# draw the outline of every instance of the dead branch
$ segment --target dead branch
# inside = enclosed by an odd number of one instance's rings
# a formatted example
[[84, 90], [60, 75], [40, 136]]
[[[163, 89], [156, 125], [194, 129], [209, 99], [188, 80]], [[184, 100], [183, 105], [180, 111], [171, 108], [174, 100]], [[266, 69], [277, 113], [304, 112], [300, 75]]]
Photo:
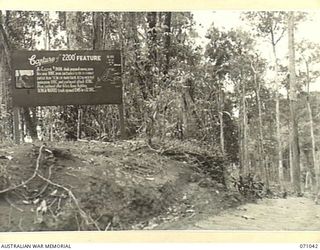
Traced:
[[37, 176], [43, 180], [54, 186], [58, 187], [66, 191], [71, 199], [72, 199], [75, 205], [78, 210], [80, 215], [84, 220], [87, 225], [91, 224], [95, 225], [95, 226], [100, 232], [100, 229], [92, 218], [86, 214], [86, 213], [80, 206], [78, 201], [71, 190], [57, 183], [53, 182], [50, 180], [44, 177], [38, 173]]
[[36, 165], [36, 167], [32, 176], [25, 181], [20, 184], [15, 186], [9, 187], [3, 190], [0, 190], [0, 194], [15, 190], [16, 189], [25, 185], [30, 182], [30, 181], [36, 177], [39, 169], [40, 161], [42, 155], [42, 151], [45, 146], [43, 145], [42, 145], [39, 150], [39, 154], [37, 158]]
[[[66, 191], [71, 199], [72, 199], [78, 210], [80, 215], [84, 220], [87, 225], [92, 224], [100, 231], [100, 229], [93, 219], [85, 213], [85, 211], [81, 209], [81, 208], [78, 201], [74, 195], [71, 190], [57, 183], [55, 183], [50, 180], [51, 174], [51, 169], [49, 169], [49, 174], [48, 178], [45, 177], [39, 174], [38, 172], [40, 165], [40, 161], [42, 156], [42, 152], [45, 146], [43, 145], [39, 148], [39, 153], [36, 162], [36, 166], [32, 176], [25, 181], [18, 185], [6, 188], [7, 189], [0, 190], [0, 194], [12, 191], [27, 184], [37, 176], [48, 183], [48, 185], [50, 184], [54, 186], [58, 187]], [[39, 193], [43, 193], [47, 186], [45, 186], [45, 188]], [[21, 226], [21, 224], [20, 226], [21, 220], [19, 223], [19, 227]]]
[[60, 211], [61, 209], [61, 203], [62, 197], [59, 197], [57, 208], [57, 211]]
[[19, 211], [20, 212], [24, 212], [24, 210], [18, 207], [12, 202], [11, 201], [8, 197], [9, 196], [5, 195], [5, 199], [8, 204], [9, 202], [10, 207], [12, 207]]
[[99, 231], [101, 230], [99, 226], [100, 225], [98, 225], [96, 220], [93, 220], [93, 219], [90, 214], [88, 216], [90, 220], [95, 226]]
[[105, 229], [105, 231], [109, 231], [108, 230], [111, 225], [111, 222], [109, 222]]
[[8, 219], [8, 227], [12, 226], [11, 225], [12, 215], [12, 206], [10, 206], [9, 214]]
[[22, 223], [23, 219], [24, 218], [20, 217], [18, 226], [21, 231], [24, 232], [25, 231], [22, 226]]
[[[45, 192], [47, 188], [49, 185], [49, 184], [47, 181], [46, 184], [40, 192], [33, 197], [34, 198], [38, 197]], [[52, 174], [52, 170], [51, 172], [53, 165], [50, 166], [48, 172], [49, 170], [48, 177], [46, 178], [50, 179]]]
[[56, 196], [53, 201], [48, 205], [49, 208], [58, 200]]
[[79, 222], [77, 214], [75, 214], [76, 224], [77, 222], [78, 231], [81, 231], [81, 227]]

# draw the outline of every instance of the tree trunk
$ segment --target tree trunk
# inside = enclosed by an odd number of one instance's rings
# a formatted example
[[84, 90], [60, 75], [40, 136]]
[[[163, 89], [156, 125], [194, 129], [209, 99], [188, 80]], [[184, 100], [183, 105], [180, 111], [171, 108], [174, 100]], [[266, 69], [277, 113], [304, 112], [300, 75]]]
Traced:
[[[148, 97], [148, 92], [146, 86], [146, 79], [142, 69], [139, 64], [139, 61], [141, 61], [140, 50], [140, 42], [138, 36], [138, 32], [137, 27], [138, 29], [137, 18], [137, 14], [136, 12], [132, 12], [131, 14], [130, 12], [130, 18], [131, 28], [133, 43], [133, 50], [135, 57], [135, 62], [136, 72], [138, 79], [138, 81], [143, 100], [146, 100]], [[135, 75], [129, 76], [133, 78], [134, 78]]]
[[[49, 12], [45, 12], [45, 24], [44, 29], [45, 27], [44, 45], [44, 49], [46, 50], [50, 50], [51, 48], [50, 29], [50, 19]], [[54, 110], [57, 108], [53, 107], [49, 107], [48, 109], [49, 115], [49, 127], [48, 129], [49, 141], [53, 141], [54, 138], [53, 133], [54, 118], [53, 116]]]
[[[10, 82], [10, 78], [12, 74], [11, 61], [11, 53], [9, 41], [8, 36], [5, 29], [4, 30], [3, 24], [9, 22], [9, 18], [4, 18], [1, 14], [0, 25], [0, 42], [1, 58], [2, 70], [1, 77], [3, 80], [2, 86], [3, 92], [2, 90], [3, 98], [2, 103], [3, 103], [5, 107], [2, 112], [6, 112], [8, 114], [13, 112], [11, 100], [12, 100], [12, 90]], [[6, 122], [5, 131], [10, 131], [8, 136], [13, 138], [14, 136], [13, 130], [15, 125], [13, 120], [13, 116], [6, 116]], [[8, 11], [6, 17], [8, 17]], [[5, 19], [5, 20], [3, 23], [3, 19]]]
[[149, 59], [154, 60], [155, 63], [157, 60], [157, 52], [156, 47], [157, 33], [156, 29], [157, 21], [157, 13], [155, 12], [148, 12], [147, 15], [148, 30], [147, 34], [148, 32], [149, 52]]
[[272, 46], [274, 61], [275, 76], [276, 92], [276, 133], [278, 149], [278, 172], [280, 188], [283, 193], [285, 191], [284, 182], [284, 173], [283, 164], [282, 145], [281, 139], [280, 124], [280, 104], [279, 89], [280, 87], [278, 73], [279, 75], [278, 68], [278, 61], [276, 52], [276, 48], [273, 39], [273, 35], [272, 38]]
[[[27, 131], [28, 131], [30, 136], [32, 139], [33, 140], [37, 140], [37, 132], [36, 128], [37, 120], [35, 116], [36, 111], [35, 108], [23, 108], [23, 115]], [[33, 116], [30, 115], [31, 111], [33, 114]]]
[[[149, 51], [148, 61], [146, 67], [145, 67], [147, 78], [145, 82], [147, 93], [148, 98], [152, 98], [154, 95], [154, 88], [153, 84], [154, 80], [154, 76], [152, 70], [156, 64], [157, 60], [157, 47], [156, 43], [157, 39], [157, 33], [156, 29], [157, 21], [157, 12], [147, 12], [147, 21], [148, 29], [147, 34], [148, 40], [147, 38], [148, 53]], [[152, 139], [154, 132], [154, 122], [153, 111], [146, 105], [144, 105], [144, 118], [146, 135], [147, 143], [152, 144]]]
[[[188, 76], [183, 80], [182, 92], [182, 96], [181, 100], [183, 109], [183, 123], [184, 129], [183, 134], [185, 138], [192, 138], [195, 136], [197, 128], [197, 115], [195, 109], [194, 99], [192, 97], [192, 87], [193, 83], [192, 79]], [[200, 123], [201, 125], [201, 122], [198, 118], [198, 124]]]
[[80, 24], [78, 22], [78, 13], [76, 12], [67, 12], [66, 15], [66, 21], [67, 39], [67, 45], [68, 49], [72, 50], [79, 49], [78, 46], [78, 42], [80, 34], [79, 33], [79, 26]]
[[[6, 105], [2, 105], [2, 104], [6, 104], [5, 95], [5, 91], [7, 84], [8, 79], [6, 79], [7, 74], [6, 73], [7, 68], [6, 65], [5, 57], [4, 53], [2, 49], [1, 42], [0, 44], [0, 117], [6, 117]], [[6, 134], [6, 119], [1, 119], [1, 128], [4, 128], [0, 130], [1, 135], [1, 140], [2, 142]]]
[[[0, 24], [0, 40], [4, 53], [8, 66], [10, 72], [12, 71], [11, 66], [11, 55], [9, 43], [8, 37], [5, 30], [4, 29], [1, 23]], [[9, 20], [5, 20], [8, 22], [9, 22]]]
[[223, 84], [219, 83], [219, 114], [220, 132], [220, 142], [221, 152], [224, 157], [225, 153], [225, 148], [224, 131], [224, 122], [223, 118], [224, 106], [224, 95], [223, 90], [221, 85]]
[[293, 172], [293, 180], [294, 190], [297, 195], [301, 195], [300, 171], [300, 153], [299, 146], [298, 129], [296, 115], [297, 107], [296, 109], [297, 103], [297, 91], [296, 84], [295, 61], [294, 37], [294, 13], [289, 11], [288, 22], [288, 36], [289, 58], [289, 62], [290, 84], [290, 96], [289, 94], [290, 102], [290, 122], [292, 130], [292, 135], [291, 139], [292, 147]]
[[[79, 49], [78, 42], [79, 37], [80, 39], [80, 31], [77, 15], [78, 17], [78, 12], [67, 12], [66, 15], [66, 20], [67, 40], [67, 46], [69, 50], [74, 50]], [[77, 106], [77, 124], [76, 128], [77, 128], [76, 134], [77, 140], [81, 138], [81, 126], [82, 108], [79, 106]]]
[[[312, 186], [308, 184], [315, 183], [315, 179], [312, 176], [314, 164], [313, 166], [313, 156], [310, 161], [310, 151], [307, 149], [305, 149], [301, 152], [303, 152], [306, 160], [305, 171], [306, 172], [305, 179], [304, 191], [310, 188]], [[311, 156], [312, 156], [312, 152], [311, 151]]]
[[263, 172], [265, 176], [265, 180], [266, 188], [269, 189], [269, 175], [267, 169], [267, 167], [264, 160], [265, 156], [264, 149], [263, 127], [262, 114], [261, 100], [260, 95], [260, 91], [261, 87], [259, 82], [257, 79], [257, 73], [252, 62], [251, 63], [251, 68], [253, 72], [254, 77], [255, 89], [256, 100], [256, 104], [258, 108], [259, 131], [259, 142], [258, 151], [259, 157], [258, 155], [259, 161], [259, 167], [262, 174]]
[[239, 131], [240, 141], [240, 175], [246, 175], [248, 172], [248, 166], [247, 139], [247, 132], [248, 128], [247, 123], [246, 99], [246, 84], [242, 81], [241, 80], [239, 84], [241, 88], [240, 111], [240, 122], [239, 120], [240, 127]]
[[[290, 141], [291, 136], [292, 137], [291, 133], [292, 133], [291, 125], [289, 121], [287, 122], [288, 132], [288, 136], [289, 134], [288, 139], [289, 137], [288, 149], [289, 153], [288, 151], [289, 163], [290, 178], [290, 182], [293, 186], [293, 173], [292, 156], [292, 145]], [[290, 99], [289, 96], [289, 87], [287, 90], [287, 97], [288, 103]]]
[[95, 50], [104, 49], [103, 46], [103, 26], [103, 22], [102, 13], [97, 12], [93, 12], [93, 49]]
[[45, 21], [44, 27], [44, 31], [45, 35], [44, 36], [44, 49], [46, 50], [50, 50], [51, 39], [50, 34], [50, 18], [49, 13], [47, 10], [44, 14], [44, 23]]
[[292, 138], [291, 131], [290, 129], [289, 131], [289, 159], [290, 163], [289, 161], [290, 171], [290, 181], [292, 185], [293, 183], [293, 164], [292, 149], [292, 145], [290, 141], [291, 136]]
[[172, 13], [170, 12], [165, 12], [165, 17], [164, 21], [165, 29], [164, 28], [165, 34], [164, 38], [165, 40], [165, 45], [164, 43], [165, 49], [165, 60], [164, 75], [167, 75], [170, 67], [170, 53], [171, 35], [171, 19]]
[[307, 80], [307, 96], [306, 101], [307, 99], [307, 107], [310, 124], [310, 134], [312, 146], [312, 154], [313, 166], [315, 174], [315, 180], [316, 188], [315, 186], [316, 194], [315, 201], [318, 202], [318, 196], [320, 189], [320, 171], [319, 166], [316, 155], [316, 148], [315, 143], [314, 128], [313, 117], [310, 102], [310, 86], [309, 88], [310, 82], [310, 75], [308, 62], [306, 62]]

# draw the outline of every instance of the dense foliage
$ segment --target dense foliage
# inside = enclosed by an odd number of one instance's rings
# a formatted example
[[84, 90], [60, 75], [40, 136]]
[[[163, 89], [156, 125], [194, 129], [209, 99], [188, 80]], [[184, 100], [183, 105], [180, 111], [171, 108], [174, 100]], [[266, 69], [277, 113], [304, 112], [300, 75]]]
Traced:
[[[289, 92], [288, 76], [288, 67], [277, 61], [276, 66], [261, 55], [256, 42], [265, 39], [271, 43], [270, 50], [275, 50], [278, 43], [285, 35], [287, 30], [287, 12], [250, 12], [242, 14], [242, 19], [254, 28], [253, 34], [239, 29], [224, 30], [212, 24], [206, 34], [207, 44], [203, 49], [196, 41], [197, 35], [196, 24], [191, 12], [48, 12], [2, 11], [1, 21], [11, 49], [48, 49], [53, 50], [74, 49], [120, 49], [122, 59], [123, 105], [127, 138], [142, 137], [152, 146], [154, 141], [167, 139], [196, 140], [215, 149], [219, 147], [225, 161], [239, 165], [241, 174], [255, 173], [263, 181], [278, 181], [277, 163], [279, 155], [283, 155], [284, 176], [286, 180], [290, 180], [290, 149], [288, 120], [287, 95], [276, 91], [274, 84]], [[105, 140], [115, 140], [120, 138], [119, 115], [119, 106], [82, 106], [25, 108], [21, 110], [22, 133], [35, 139], [40, 136], [44, 140], [86, 139]], [[299, 132], [302, 138], [300, 142], [307, 161], [311, 145], [310, 135], [304, 113], [306, 93], [302, 91], [303, 87], [317, 80], [319, 74], [313, 69], [317, 62], [318, 48], [305, 42], [298, 46], [297, 55], [297, 64], [299, 68], [298, 83], [301, 97], [298, 101]], [[10, 95], [2, 96], [1, 118], [1, 130], [10, 132]], [[281, 141], [277, 140], [276, 124], [278, 121], [275, 113], [278, 99], [279, 104]], [[309, 99], [314, 116], [318, 103], [318, 94], [313, 92]], [[276, 68], [277, 78], [270, 80], [267, 76]], [[2, 74], [2, 79], [8, 82], [9, 75]], [[1, 68], [5, 71], [10, 70], [2, 63]], [[6, 136], [9, 140], [13, 134], [6, 132]], [[318, 137], [319, 129], [315, 128], [314, 134]], [[296, 21], [301, 21], [303, 16], [299, 14]], [[10, 90], [9, 85], [3, 87], [2, 94], [6, 88]]]

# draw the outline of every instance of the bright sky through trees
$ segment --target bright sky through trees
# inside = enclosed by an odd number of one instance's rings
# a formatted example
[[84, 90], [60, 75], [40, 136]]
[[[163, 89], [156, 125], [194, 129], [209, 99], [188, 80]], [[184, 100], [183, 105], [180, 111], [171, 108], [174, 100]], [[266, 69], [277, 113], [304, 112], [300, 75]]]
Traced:
[[[212, 23], [219, 28], [228, 30], [231, 29], [243, 29], [250, 32], [252, 29], [245, 21], [240, 20], [241, 11], [196, 11], [192, 12], [195, 20], [197, 24], [196, 26], [199, 37], [197, 41], [203, 48], [208, 41], [205, 37], [206, 33], [208, 29]], [[307, 20], [303, 22], [298, 25], [298, 29], [295, 34], [296, 43], [304, 39], [309, 40], [316, 43], [320, 43], [320, 33], [317, 31], [320, 26], [320, 11], [313, 11], [308, 13]], [[288, 48], [287, 36], [285, 35], [282, 40], [279, 44], [277, 50], [280, 59], [283, 64], [286, 64], [286, 59]], [[272, 51], [269, 43], [262, 41], [257, 41], [262, 55], [267, 59], [271, 61], [272, 59]], [[310, 91], [320, 91], [320, 81], [310, 84]]]

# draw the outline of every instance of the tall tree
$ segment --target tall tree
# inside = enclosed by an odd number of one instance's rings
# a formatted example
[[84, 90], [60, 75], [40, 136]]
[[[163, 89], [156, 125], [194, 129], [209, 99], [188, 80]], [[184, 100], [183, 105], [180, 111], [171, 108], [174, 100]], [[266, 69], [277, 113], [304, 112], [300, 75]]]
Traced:
[[[146, 72], [146, 79], [145, 84], [147, 92], [147, 97], [150, 101], [153, 96], [154, 97], [155, 91], [154, 93], [155, 88], [154, 84], [155, 74], [157, 74], [157, 64], [158, 60], [157, 45], [157, 12], [147, 12], [147, 47], [148, 53], [147, 60], [145, 68]], [[145, 128], [148, 144], [152, 144], [153, 131], [154, 121], [154, 116], [152, 110], [152, 101], [150, 104], [145, 106], [144, 114]]]
[[[67, 48], [70, 50], [74, 50], [79, 49], [79, 41], [81, 36], [80, 33], [80, 28], [79, 17], [80, 13], [76, 12], [67, 12], [66, 15], [66, 21], [67, 41]], [[83, 115], [82, 108], [79, 106], [76, 107], [77, 117], [77, 129], [76, 138], [79, 139], [81, 138], [81, 133], [82, 113]]]
[[103, 43], [104, 43], [103, 39], [104, 35], [103, 33], [104, 29], [103, 14], [103, 13], [98, 12], [94, 12], [92, 13], [93, 19], [93, 49], [96, 50], [102, 49], [104, 48]]
[[298, 57], [298, 61], [303, 65], [299, 66], [304, 68], [303, 69], [302, 73], [299, 69], [301, 75], [303, 75], [299, 77], [303, 77], [306, 88], [307, 95], [306, 96], [306, 103], [308, 115], [310, 126], [311, 152], [312, 156], [312, 163], [315, 175], [316, 192], [316, 196], [315, 200], [318, 201], [318, 194], [320, 190], [320, 168], [318, 160], [316, 154], [316, 146], [314, 122], [313, 114], [311, 104], [310, 84], [316, 80], [320, 76], [318, 71], [311, 69], [317, 64], [319, 64], [319, 59], [320, 49], [318, 45], [314, 43], [305, 40], [300, 42], [297, 46]]
[[265, 176], [266, 184], [267, 188], [269, 188], [269, 174], [267, 168], [267, 166], [265, 160], [266, 155], [265, 154], [264, 145], [263, 126], [262, 113], [261, 92], [261, 86], [260, 79], [258, 79], [258, 74], [259, 74], [258, 70], [259, 65], [259, 59], [254, 57], [251, 61], [251, 67], [253, 75], [253, 79], [255, 87], [254, 88], [256, 100], [256, 105], [258, 109], [258, 122], [259, 126], [258, 139], [259, 143], [258, 144], [259, 161], [259, 165], [262, 166]]
[[164, 39], [165, 55], [165, 59], [164, 74], [167, 75], [170, 67], [170, 62], [171, 52], [170, 48], [171, 44], [171, 25], [172, 13], [170, 12], [165, 12], [164, 19]]
[[290, 94], [289, 96], [290, 100], [289, 105], [290, 103], [290, 122], [292, 130], [291, 137], [292, 150], [293, 170], [293, 180], [294, 190], [296, 194], [300, 195], [301, 191], [300, 174], [300, 155], [299, 142], [297, 122], [296, 114], [297, 110], [296, 105], [297, 107], [297, 85], [296, 80], [295, 61], [295, 57], [294, 34], [294, 12], [288, 12], [288, 38], [289, 58], [290, 90]]
[[0, 10], [0, 86], [1, 90], [0, 97], [0, 107], [1, 127], [3, 128], [2, 135], [2, 139], [7, 139], [11, 137], [12, 126], [11, 117], [7, 114], [11, 113], [11, 101], [10, 103], [11, 94], [9, 80], [11, 73], [11, 48], [9, 42], [8, 36], [4, 27], [4, 18]]

